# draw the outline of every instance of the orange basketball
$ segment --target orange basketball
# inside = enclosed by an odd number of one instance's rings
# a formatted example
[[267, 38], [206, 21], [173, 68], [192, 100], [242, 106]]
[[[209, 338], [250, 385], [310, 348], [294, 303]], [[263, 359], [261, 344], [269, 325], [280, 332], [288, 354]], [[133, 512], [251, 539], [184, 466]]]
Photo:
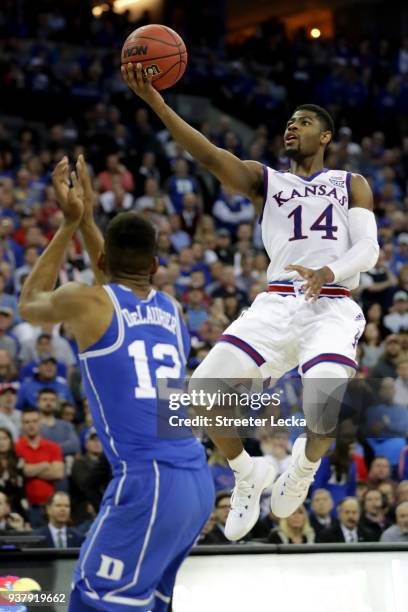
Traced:
[[148, 69], [153, 76], [152, 83], [157, 90], [163, 90], [172, 86], [181, 78], [185, 71], [187, 63], [187, 54], [186, 47], [181, 37], [172, 29], [163, 25], [151, 24], [137, 29], [130, 34], [123, 45], [121, 56], [122, 64], [133, 63], [141, 63], [146, 75]]

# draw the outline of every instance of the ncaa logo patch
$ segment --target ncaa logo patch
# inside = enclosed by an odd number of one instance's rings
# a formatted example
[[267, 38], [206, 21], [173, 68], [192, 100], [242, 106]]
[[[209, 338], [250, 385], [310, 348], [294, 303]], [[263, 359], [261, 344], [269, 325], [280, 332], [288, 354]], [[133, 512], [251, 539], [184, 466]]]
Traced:
[[343, 179], [339, 178], [329, 178], [329, 182], [334, 185], [338, 187], [344, 187], [345, 183], [345, 182]]

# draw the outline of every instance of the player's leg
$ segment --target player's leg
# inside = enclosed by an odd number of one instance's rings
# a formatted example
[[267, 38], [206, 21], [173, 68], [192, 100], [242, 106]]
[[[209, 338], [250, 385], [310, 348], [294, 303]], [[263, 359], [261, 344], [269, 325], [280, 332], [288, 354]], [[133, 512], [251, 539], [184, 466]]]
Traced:
[[[290, 306], [294, 302], [264, 294], [258, 297], [248, 311], [227, 328], [219, 342], [210, 352], [191, 377], [189, 391], [226, 394], [240, 387], [256, 386], [258, 391], [262, 388], [262, 381], [269, 376], [278, 378], [294, 366], [287, 357], [287, 352], [290, 345]], [[260, 508], [260, 498], [264, 489], [272, 484], [276, 476], [276, 469], [264, 458], [252, 458], [244, 449], [238, 434], [232, 427], [222, 429], [218, 427], [210, 427], [206, 431], [215, 444], [226, 457], [235, 475], [236, 483], [231, 500], [231, 509], [225, 527], [225, 536], [232, 541], [243, 538], [252, 528], [259, 516]], [[212, 415], [233, 415], [234, 407], [225, 403], [212, 408]]]
[[79, 593], [81, 600], [92, 608], [108, 612], [126, 612], [131, 609], [140, 612], [150, 612], [154, 601], [154, 592], [158, 581], [166, 565], [156, 546], [153, 553], [150, 543], [157, 538], [158, 515], [163, 512], [161, 496], [160, 474], [156, 461], [141, 462], [140, 467], [129, 470], [129, 466], [122, 476], [115, 477], [108, 486], [99, 514], [82, 548], [78, 562], [74, 572], [75, 593]]
[[300, 317], [301, 325], [298, 330], [301, 341], [299, 353], [299, 370], [302, 375], [304, 389], [303, 406], [308, 429], [308, 434], [297, 439], [293, 448], [291, 465], [274, 484], [271, 500], [272, 511], [278, 517], [288, 517], [303, 502], [320, 464], [320, 459], [330, 447], [334, 439], [341, 405], [349, 380], [354, 376], [357, 365], [355, 361], [358, 338], [363, 334], [365, 320], [359, 305], [347, 298], [335, 299], [323, 298], [314, 304], [306, 303]]
[[303, 376], [303, 409], [307, 425], [307, 433], [297, 438], [293, 446], [291, 463], [287, 470], [278, 478], [273, 487], [271, 499], [272, 512], [279, 517], [284, 518], [290, 515], [302, 504], [306, 497], [310, 486], [320, 465], [321, 459], [333, 443], [342, 400], [346, 391], [348, 381], [354, 372], [351, 368], [335, 363], [320, 363]]
[[197, 540], [214, 507], [215, 492], [211, 472], [206, 464], [199, 470], [175, 469], [160, 464], [161, 477], [163, 484], [162, 498], [163, 502], [163, 511], [160, 516], [156, 532], [157, 537], [150, 542], [153, 551], [156, 545], [159, 553], [161, 550], [161, 559], [165, 561], [165, 566], [155, 588], [155, 598], [152, 608], [152, 612], [167, 612], [173, 593], [174, 585], [177, 573], [182, 563]]

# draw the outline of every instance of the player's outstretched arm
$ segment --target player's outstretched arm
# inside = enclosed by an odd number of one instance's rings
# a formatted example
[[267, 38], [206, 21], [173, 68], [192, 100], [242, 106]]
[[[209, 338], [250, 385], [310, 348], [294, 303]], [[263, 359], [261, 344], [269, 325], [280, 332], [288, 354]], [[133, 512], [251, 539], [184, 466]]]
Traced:
[[193, 128], [173, 111], [165, 102], [160, 93], [152, 86], [151, 77], [144, 78], [141, 64], [137, 64], [136, 68], [130, 63], [121, 68], [123, 77], [133, 92], [145, 101], [160, 118], [175, 140], [197, 160], [211, 171], [220, 181], [224, 185], [237, 192], [245, 195], [252, 200], [256, 208], [260, 212], [263, 202], [263, 168], [260, 163], [253, 161], [243, 161], [232, 154], [214, 145], [198, 131]]

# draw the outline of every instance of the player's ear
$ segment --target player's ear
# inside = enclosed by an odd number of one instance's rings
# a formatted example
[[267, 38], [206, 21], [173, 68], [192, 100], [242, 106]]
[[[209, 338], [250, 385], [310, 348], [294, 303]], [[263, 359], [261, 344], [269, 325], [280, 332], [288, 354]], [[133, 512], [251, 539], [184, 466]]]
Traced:
[[326, 146], [331, 142], [332, 138], [332, 134], [330, 131], [326, 131], [321, 133], [321, 143], [325, 145]]
[[150, 275], [153, 276], [157, 271], [159, 267], [159, 261], [157, 256], [155, 256], [152, 261], [152, 263], [150, 271]]

